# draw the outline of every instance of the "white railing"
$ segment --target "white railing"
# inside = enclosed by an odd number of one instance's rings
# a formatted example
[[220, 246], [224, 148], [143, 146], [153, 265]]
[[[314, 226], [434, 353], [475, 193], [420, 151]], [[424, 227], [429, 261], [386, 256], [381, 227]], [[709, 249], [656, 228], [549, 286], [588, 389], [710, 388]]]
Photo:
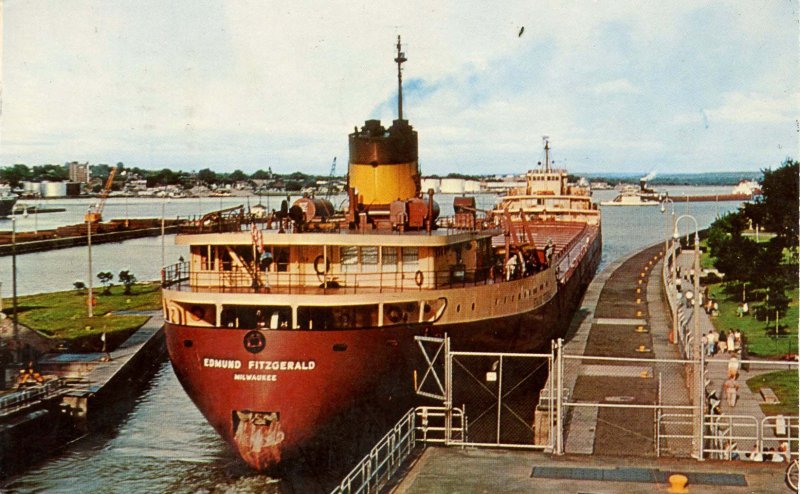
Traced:
[[410, 409], [394, 426], [347, 475], [330, 494], [357, 494], [378, 492], [391, 479], [417, 446], [418, 442], [424, 444], [458, 444], [466, 440], [466, 421], [463, 409], [425, 406]]

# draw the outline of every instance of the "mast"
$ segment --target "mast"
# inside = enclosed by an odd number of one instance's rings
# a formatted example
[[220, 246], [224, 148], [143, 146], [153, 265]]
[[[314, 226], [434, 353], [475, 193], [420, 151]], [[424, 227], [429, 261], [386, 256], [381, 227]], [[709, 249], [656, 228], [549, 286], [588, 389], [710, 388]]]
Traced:
[[543, 136], [545, 153], [545, 172], [550, 172], [551, 170], [550, 166], [549, 151], [550, 150], [549, 145], [549, 137], [547, 136]]
[[402, 89], [402, 71], [401, 66], [403, 62], [407, 61], [404, 54], [401, 50], [401, 39], [399, 34], [397, 40], [397, 57], [393, 60], [397, 63], [398, 69], [398, 119], [403, 121]]

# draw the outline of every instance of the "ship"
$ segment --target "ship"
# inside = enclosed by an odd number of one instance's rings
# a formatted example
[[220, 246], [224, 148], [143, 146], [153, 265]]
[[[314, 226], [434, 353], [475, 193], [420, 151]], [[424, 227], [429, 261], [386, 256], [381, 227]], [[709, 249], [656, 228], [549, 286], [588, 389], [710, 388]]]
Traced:
[[609, 201], [600, 202], [602, 206], [658, 206], [661, 201], [662, 197], [647, 185], [648, 177], [642, 177], [638, 186], [629, 184], [625, 185], [615, 198]]
[[0, 217], [6, 217], [11, 215], [15, 205], [17, 201], [17, 196], [10, 192], [10, 187], [6, 187], [0, 186]]
[[242, 206], [211, 212], [182, 225], [175, 242], [189, 248], [186, 260], [162, 268], [162, 296], [167, 349], [174, 371], [185, 391], [210, 424], [245, 462], [258, 471], [272, 471], [338, 433], [348, 442], [372, 414], [352, 411], [379, 405], [391, 425], [415, 399], [414, 371], [423, 372], [416, 336], [449, 336], [453, 345], [465, 350], [529, 352], [549, 348], [551, 338], [563, 335], [601, 258], [600, 214], [587, 192], [570, 187], [565, 170], [546, 169], [529, 172], [524, 190], [510, 193], [492, 210], [478, 210], [475, 197], [455, 196], [451, 216], [442, 216], [433, 190], [421, 190], [417, 132], [402, 115], [402, 64], [407, 60], [397, 39], [398, 116], [387, 129], [379, 120], [369, 120], [350, 134], [346, 208], [338, 212], [329, 201], [311, 196], [282, 202], [279, 212], [252, 215]]

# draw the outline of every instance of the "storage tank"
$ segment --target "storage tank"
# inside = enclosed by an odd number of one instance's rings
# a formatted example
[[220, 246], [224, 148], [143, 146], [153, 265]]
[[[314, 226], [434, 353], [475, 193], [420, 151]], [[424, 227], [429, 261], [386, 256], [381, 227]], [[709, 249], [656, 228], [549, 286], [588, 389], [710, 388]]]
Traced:
[[39, 195], [41, 192], [41, 182], [26, 181], [22, 181], [21, 183], [23, 190], [23, 194], [28, 195]]
[[440, 192], [440, 184], [441, 182], [439, 178], [423, 178], [421, 181], [421, 187], [424, 192], [432, 188], [436, 194]]
[[460, 194], [464, 193], [465, 189], [465, 180], [456, 178], [443, 178], [441, 181], [441, 193]]
[[67, 187], [66, 182], [55, 182], [43, 181], [41, 184], [41, 196], [50, 198], [55, 197], [63, 197], [67, 195]]

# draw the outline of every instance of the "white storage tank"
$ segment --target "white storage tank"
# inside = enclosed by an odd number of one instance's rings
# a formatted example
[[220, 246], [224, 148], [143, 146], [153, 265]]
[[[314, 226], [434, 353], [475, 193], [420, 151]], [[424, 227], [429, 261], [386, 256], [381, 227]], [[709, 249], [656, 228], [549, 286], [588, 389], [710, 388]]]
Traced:
[[443, 178], [441, 181], [441, 193], [445, 193], [460, 194], [464, 193], [465, 189], [465, 180], [457, 178]]
[[41, 196], [50, 198], [57, 197], [66, 197], [67, 187], [66, 182], [55, 182], [43, 181], [41, 184]]
[[440, 192], [440, 178], [421, 178], [421, 191], [426, 194], [429, 189], [433, 189], [435, 194]]
[[475, 180], [466, 180], [464, 190], [467, 193], [477, 193], [481, 191], [481, 184], [479, 181]]
[[39, 195], [41, 191], [41, 182], [26, 181], [22, 181], [21, 183], [23, 190], [23, 194], [28, 195]]

